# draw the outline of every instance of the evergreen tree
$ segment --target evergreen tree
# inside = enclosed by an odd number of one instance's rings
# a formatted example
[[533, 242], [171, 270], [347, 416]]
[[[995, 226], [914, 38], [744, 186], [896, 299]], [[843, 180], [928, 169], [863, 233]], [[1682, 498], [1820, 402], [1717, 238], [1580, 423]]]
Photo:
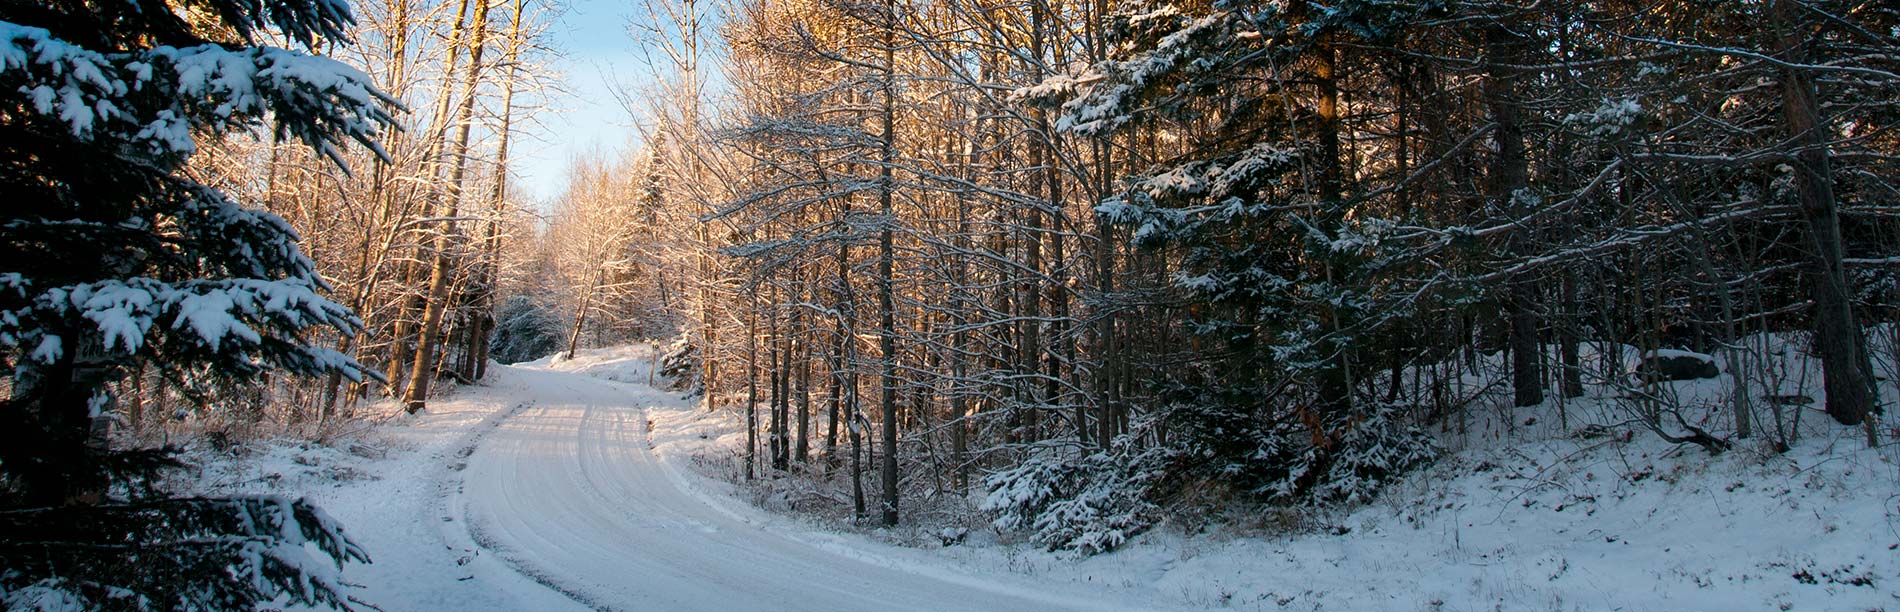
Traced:
[[[1210, 10], [1175, 2], [1145, 3], [1111, 19], [1112, 56], [1077, 77], [1056, 77], [1022, 93], [1032, 100], [1062, 104], [1058, 128], [1100, 138], [1147, 130], [1188, 144], [1125, 180], [1123, 192], [1105, 199], [1095, 210], [1111, 223], [1127, 226], [1136, 244], [1179, 254], [1175, 285], [1190, 299], [1190, 329], [1198, 341], [1185, 367], [1155, 377], [1163, 409], [1108, 449], [1120, 459], [1084, 456], [1059, 463], [1035, 460], [991, 476], [988, 508], [1009, 519], [1050, 513], [1090, 517], [1099, 524], [1077, 528], [1058, 520], [1035, 536], [1051, 546], [1098, 550], [1113, 546], [1155, 519], [1156, 502], [1178, 493], [1180, 476], [1218, 481], [1265, 502], [1367, 500], [1389, 476], [1432, 457], [1430, 440], [1387, 407], [1363, 397], [1354, 370], [1368, 338], [1409, 314], [1415, 306], [1390, 288], [1402, 261], [1387, 254], [1380, 236], [1396, 222], [1371, 213], [1345, 169], [1342, 86], [1351, 75], [1347, 53], [1367, 54], [1443, 3], [1363, 1], [1320, 5], [1304, 3], [1218, 3]], [[1171, 430], [1172, 444], [1157, 450], [1140, 441], [1144, 430]]]
[[551, 296], [516, 295], [505, 300], [497, 310], [493, 342], [493, 358], [500, 363], [510, 364], [528, 361], [551, 355], [563, 348], [565, 331], [563, 318], [547, 303], [559, 299]]
[[[322, 43], [344, 42], [353, 18], [343, 0], [123, 0], [6, 0], [0, 4], [0, 187], [7, 204], [0, 219], [0, 371], [8, 383], [0, 410], [0, 597], [10, 608], [62, 606], [96, 609], [247, 609], [285, 594], [296, 603], [347, 607], [334, 578], [310, 566], [298, 544], [311, 541], [338, 563], [367, 556], [308, 504], [277, 499], [159, 500], [151, 478], [172, 462], [165, 451], [111, 451], [94, 431], [114, 405], [107, 384], [137, 365], [151, 365], [179, 386], [247, 382], [271, 370], [302, 376], [336, 372], [360, 382], [368, 371], [342, 353], [312, 345], [305, 336], [312, 327], [352, 334], [361, 324], [349, 310], [322, 295], [327, 288], [282, 218], [243, 206], [182, 170], [203, 139], [273, 127], [276, 138], [297, 138], [339, 165], [344, 142], [357, 141], [382, 155], [374, 140], [395, 105], [354, 68], [308, 53]], [[287, 41], [303, 51], [258, 45], [260, 39]]]
[[[1191, 328], [1209, 347], [1195, 358], [1205, 365], [1163, 382], [1187, 431], [1207, 433], [1207, 443], [1236, 459], [1328, 463], [1336, 442], [1351, 436], [1347, 429], [1370, 423], [1356, 397], [1355, 367], [1366, 337], [1409, 312], [1414, 305], [1385, 297], [1395, 263], [1382, 252], [1380, 233], [1394, 222], [1370, 212], [1344, 167], [1341, 89], [1361, 57], [1391, 40], [1422, 15], [1442, 9], [1441, 2], [1365, 2], [1318, 6], [1305, 3], [1239, 3], [1200, 15], [1173, 3], [1149, 6], [1118, 18], [1118, 54], [1077, 80], [1088, 83], [1063, 104], [1065, 128], [1095, 137], [1141, 128], [1188, 132], [1204, 126], [1207, 132], [1177, 154], [1130, 178], [1123, 193], [1105, 200], [1096, 210], [1110, 221], [1132, 227], [1131, 238], [1148, 247], [1175, 247], [1182, 256], [1175, 283], [1200, 304]], [[1303, 475], [1307, 467], [1272, 465], [1220, 468], [1269, 477], [1251, 486], [1283, 495], [1323, 484]], [[1408, 438], [1398, 455], [1413, 458], [1420, 441]], [[1232, 437], [1237, 428], [1256, 435]]]

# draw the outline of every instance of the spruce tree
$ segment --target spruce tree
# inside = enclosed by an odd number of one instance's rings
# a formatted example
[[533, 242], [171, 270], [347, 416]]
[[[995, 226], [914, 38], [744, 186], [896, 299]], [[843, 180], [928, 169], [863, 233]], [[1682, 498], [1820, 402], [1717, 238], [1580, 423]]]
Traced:
[[[1210, 11], [1171, 1], [1142, 6], [1112, 19], [1113, 54], [1075, 79], [1060, 77], [1024, 93], [1061, 106], [1060, 129], [1102, 138], [1148, 130], [1188, 134], [1192, 144], [1127, 178], [1123, 190], [1095, 208], [1108, 222], [1125, 226], [1139, 245], [1178, 252], [1177, 286], [1192, 304], [1190, 330], [1202, 340], [1195, 367], [1157, 381], [1170, 408], [1164, 416], [1193, 453], [1212, 456], [1210, 470], [1241, 488], [1270, 499], [1362, 497], [1387, 473], [1411, 466], [1429, 454], [1423, 437], [1396, 422], [1360, 393], [1366, 342], [1414, 307], [1388, 290], [1397, 265], [1380, 238], [1393, 221], [1366, 214], [1364, 189], [1350, 181], [1345, 167], [1342, 88], [1359, 62], [1346, 61], [1390, 44], [1415, 22], [1445, 9], [1442, 2], [1253, 3], [1218, 4]], [[1361, 463], [1352, 441], [1393, 449], [1385, 459]]]
[[[1195, 344], [1183, 359], [1192, 365], [1156, 374], [1151, 380], [1161, 405], [1102, 454], [1029, 460], [991, 475], [985, 508], [999, 513], [999, 525], [1036, 527], [1035, 539], [1050, 546], [1091, 552], [1110, 549], [1154, 522], [1185, 481], [1215, 481], [1255, 500], [1281, 504], [1368, 500], [1390, 478], [1433, 457], [1433, 443], [1399, 409], [1364, 394], [1365, 344], [1416, 308], [1394, 287], [1405, 263], [1383, 240], [1396, 221], [1368, 214], [1364, 185], [1355, 185], [1345, 167], [1345, 109], [1340, 92], [1360, 63], [1346, 60], [1390, 44], [1416, 22], [1446, 9], [1442, 1], [1364, 1], [1329, 3], [1138, 3], [1109, 20], [1110, 56], [1073, 77], [1059, 76], [1017, 93], [1033, 103], [1060, 105], [1057, 129], [1103, 139], [1164, 135], [1183, 144], [1158, 150], [1161, 160], [1133, 174], [1094, 210], [1109, 224], [1124, 226], [1133, 242], [1176, 259], [1175, 281]], [[1142, 430], [1167, 431], [1167, 443], [1149, 445]]]
[[[340, 147], [353, 140], [382, 155], [373, 139], [392, 123], [393, 100], [374, 90], [365, 74], [312, 53], [320, 44], [343, 43], [353, 18], [343, 0], [0, 0], [0, 213], [0, 371], [6, 382], [0, 410], [0, 596], [9, 608], [162, 609], [247, 609], [281, 596], [303, 604], [346, 606], [335, 582], [297, 546], [308, 541], [340, 563], [367, 557], [330, 521], [305, 503], [273, 498], [214, 500], [161, 499], [150, 481], [159, 468], [175, 464], [164, 451], [109, 449], [94, 433], [94, 423], [112, 411], [108, 384], [139, 364], [156, 367], [168, 380], [244, 384], [269, 371], [311, 376], [335, 372], [360, 381], [366, 369], [343, 354], [307, 342], [312, 327], [351, 334], [361, 323], [348, 309], [323, 296], [327, 289], [283, 218], [245, 206], [193, 179], [184, 166], [205, 139], [253, 132], [300, 140], [340, 166]], [[293, 49], [264, 46], [259, 41], [282, 41]]]

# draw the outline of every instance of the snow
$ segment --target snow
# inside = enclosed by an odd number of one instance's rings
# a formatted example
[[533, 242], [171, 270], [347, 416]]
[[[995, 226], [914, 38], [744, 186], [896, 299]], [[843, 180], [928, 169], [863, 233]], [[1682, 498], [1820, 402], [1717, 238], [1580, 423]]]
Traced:
[[61, 336], [48, 334], [41, 337], [38, 345], [29, 355], [30, 360], [44, 364], [51, 364], [58, 360], [63, 354], [63, 342]]
[[[1225, 517], [1178, 514], [1103, 555], [1042, 552], [997, 529], [920, 524], [862, 532], [783, 512], [798, 500], [760, 498], [755, 490], [719, 479], [744, 440], [738, 415], [696, 409], [693, 401], [646, 386], [654, 350], [640, 346], [583, 351], [572, 360], [549, 358], [515, 367], [493, 366], [485, 384], [461, 388], [413, 418], [394, 410], [374, 428], [324, 444], [277, 443], [240, 460], [213, 462], [205, 480], [210, 490], [295, 491], [326, 509], [377, 562], [345, 569], [342, 580], [363, 585], [355, 597], [390, 610], [530, 609], [535, 610], [975, 610], [1112, 609], [1391, 610], [1833, 610], [1889, 608], [1900, 599], [1895, 448], [1861, 449], [1854, 431], [1830, 427], [1818, 413], [1792, 450], [1776, 455], [1755, 441], [1713, 458], [1696, 448], [1673, 446], [1644, 431], [1562, 429], [1556, 401], [1529, 409], [1478, 409], [1473, 421], [1439, 433], [1455, 450], [1448, 458], [1395, 484], [1372, 503], [1353, 510], [1305, 510]], [[1724, 379], [1669, 382], [1686, 404], [1720, 406]], [[1565, 405], [1571, 424], [1614, 417], [1614, 398], [1597, 394]], [[1641, 352], [1621, 346], [1626, 362]]]
[[[334, 146], [341, 138], [357, 139], [381, 154], [373, 141], [381, 126], [395, 124], [386, 106], [396, 106], [394, 100], [370, 88], [367, 75], [336, 60], [280, 48], [261, 47], [232, 50], [215, 44], [183, 48], [161, 47], [129, 53], [99, 53], [54, 38], [47, 30], [0, 21], [0, 69], [23, 83], [18, 89], [31, 100], [30, 112], [62, 122], [76, 138], [126, 138], [146, 145], [155, 154], [190, 154], [196, 150], [193, 126], [219, 133], [260, 126], [267, 112], [276, 113], [285, 128], [340, 164], [341, 160]], [[149, 92], [169, 101], [171, 106], [145, 110], [123, 108], [112, 102], [132, 92]], [[152, 116], [136, 116], [136, 112], [153, 112]]]
[[[1813, 446], [1784, 459], [1737, 453], [1712, 462], [1700, 457], [1685, 458], [1646, 437], [1640, 440], [1520, 447], [1521, 464], [1508, 468], [1466, 455], [1446, 463], [1380, 503], [1339, 519], [1332, 535], [1217, 541], [1175, 541], [1161, 547], [1185, 547], [1188, 555], [1156, 585], [1206, 600], [1253, 602], [1258, 608], [1393, 609], [1721, 610], [1772, 609], [1788, 603], [1799, 609], [1870, 609], [1889, 604], [1895, 596], [1894, 535], [1881, 494], [1854, 490], [1857, 484], [1890, 491], [1894, 467], [1867, 454], [1814, 471], [1828, 457]], [[1803, 572], [1847, 577], [1811, 585], [1797, 576]], [[1872, 577], [1868, 587], [1840, 584], [1861, 576]], [[1435, 478], [1448, 484], [1436, 487], [1422, 486]]]
[[[1521, 409], [1479, 403], [1473, 421], [1436, 432], [1454, 451], [1432, 467], [1402, 479], [1368, 505], [1352, 510], [1302, 508], [1249, 516], [1180, 514], [1105, 554], [1083, 557], [1025, 546], [1014, 533], [983, 529], [970, 532], [959, 546], [934, 547], [941, 538], [903, 550], [917, 562], [975, 576], [1006, 568], [1005, 577], [1032, 575], [1046, 585], [1088, 585], [1098, 597], [1146, 609], [1355, 610], [1815, 610], [1884, 609], [1900, 599], [1900, 497], [1892, 495], [1900, 476], [1895, 447], [1864, 449], [1855, 430], [1834, 426], [1810, 403], [1802, 440], [1786, 454], [1775, 454], [1759, 437], [1715, 458], [1694, 446], [1674, 446], [1641, 429], [1598, 431], [1579, 424], [1627, 419], [1610, 388], [1586, 397]], [[664, 452], [717, 475], [741, 447], [743, 432], [730, 414], [693, 411], [656, 419], [655, 438], [684, 446]], [[1696, 423], [1726, 413], [1726, 378], [1665, 383]], [[1812, 364], [1775, 363], [1773, 380], [1756, 380], [1767, 394], [1817, 393], [1801, 385], [1820, 379]], [[875, 532], [827, 536], [844, 548], [874, 547], [905, 536]], [[1799, 352], [1783, 338], [1753, 339], [1763, 353], [1792, 356]], [[776, 501], [743, 487], [723, 486], [733, 496], [772, 508]], [[1615, 354], [1628, 372], [1644, 351], [1621, 345]], [[1483, 392], [1487, 378], [1474, 375], [1454, 396]], [[1503, 355], [1481, 358], [1480, 369], [1501, 372]], [[1034, 495], [1035, 491], [998, 490], [989, 498]], [[915, 527], [930, 535], [945, 529], [928, 523]], [[1585, 347], [1586, 364], [1598, 360], [1593, 347]], [[986, 492], [975, 491], [971, 506], [983, 503]]]
[[73, 300], [86, 318], [93, 321], [97, 326], [107, 350], [122, 348], [129, 352], [136, 351], [143, 343], [146, 332], [151, 328], [151, 317], [132, 314], [149, 312], [157, 298], [149, 291], [142, 290], [118, 283], [112, 283], [89, 288], [86, 292], [75, 291]]
[[1040, 102], [1059, 99], [1073, 94], [1079, 85], [1076, 79], [1067, 75], [1053, 75], [1036, 84], [1015, 89], [1010, 94], [1010, 100], [1014, 102]]
[[49, 579], [35, 585], [0, 594], [0, 602], [7, 610], [25, 612], [86, 612], [86, 606], [69, 589], [61, 588], [59, 584]]
[[377, 405], [376, 426], [351, 434], [339, 435], [326, 444], [285, 440], [245, 447], [240, 457], [220, 457], [207, 448], [193, 449], [199, 462], [207, 464], [199, 485], [205, 493], [224, 494], [267, 491], [306, 496], [332, 518], [375, 560], [371, 565], [351, 564], [342, 571], [342, 581], [362, 585], [351, 595], [387, 610], [586, 610], [565, 597], [531, 581], [482, 550], [470, 538], [450, 493], [460, 487], [466, 452], [510, 413], [514, 397], [525, 394], [510, 368], [496, 368], [491, 387], [464, 388], [455, 398], [432, 402], [427, 413], [408, 417], [391, 405]]
[[1178, 28], [1162, 37], [1153, 49], [1127, 60], [1105, 60], [1068, 83], [1050, 83], [1049, 87], [1029, 93], [1053, 94], [1060, 88], [1082, 83], [1092, 83], [1062, 105], [1062, 113], [1056, 120], [1055, 129], [1086, 135], [1096, 135], [1110, 132], [1131, 121], [1136, 113], [1130, 106], [1149, 84], [1164, 77], [1180, 64], [1187, 63], [1205, 69], [1207, 47], [1214, 46], [1206, 39], [1234, 30], [1235, 20], [1226, 12], [1186, 19], [1173, 8], [1163, 8], [1132, 17], [1135, 23], [1152, 20], [1182, 20]]
[[1707, 354], [1684, 350], [1676, 349], [1653, 349], [1644, 353], [1645, 358], [1676, 359], [1691, 359], [1711, 363], [1715, 363], [1715, 358]]
[[[1076, 593], [1050, 592], [1019, 579], [977, 578], [884, 557], [885, 548], [849, 543], [733, 502], [723, 484], [705, 479], [690, 469], [694, 454], [716, 438], [699, 426], [694, 403], [648, 387], [559, 372], [520, 370], [538, 388], [533, 405], [501, 426], [469, 461], [466, 492], [471, 531], [504, 559], [592, 606], [609, 609], [722, 610], [985, 610], [1110, 609]], [[632, 370], [614, 368], [615, 356], [596, 354], [544, 367], [638, 380], [646, 366], [620, 361]]]
[[240, 322], [233, 312], [239, 307], [229, 294], [221, 291], [214, 291], [199, 295], [189, 295], [180, 300], [174, 328], [185, 327], [192, 331], [213, 351], [217, 351], [224, 338], [233, 335], [256, 343], [262, 337], [254, 330]]
[[1594, 137], [1621, 134], [1642, 119], [1644, 110], [1639, 102], [1632, 98], [1607, 98], [1600, 101], [1599, 106], [1592, 111], [1565, 115], [1564, 124], [1580, 127], [1585, 135]]
[[[689, 466], [692, 454], [707, 449], [691, 402], [641, 384], [613, 382], [606, 377], [644, 381], [652, 352], [644, 346], [636, 353], [587, 353], [571, 362], [546, 359], [519, 367], [494, 365], [484, 385], [462, 388], [417, 416], [384, 416], [381, 426], [325, 445], [285, 442], [264, 445], [240, 461], [211, 457], [203, 485], [209, 492], [294, 491], [327, 510], [376, 561], [346, 569], [344, 580], [365, 585], [354, 596], [388, 610], [748, 610], [1008, 610], [1119, 609], [1113, 602], [1093, 603], [1082, 588], [1048, 590], [1021, 577], [957, 571], [919, 558], [911, 551], [817, 531], [734, 502], [726, 485], [700, 477]], [[648, 420], [667, 423], [650, 432]]]
[[[45, 335], [35, 317], [77, 315], [93, 324], [105, 349], [131, 354], [139, 351], [156, 323], [189, 333], [170, 336], [183, 341], [202, 345], [212, 351], [256, 349], [266, 338], [258, 328], [274, 323], [294, 327], [325, 325], [351, 330], [359, 321], [341, 306], [326, 299], [305, 279], [203, 279], [172, 283], [149, 278], [122, 279], [108, 280], [49, 288], [37, 294], [26, 308], [0, 312], [0, 343], [22, 346], [35, 342], [30, 358], [41, 363], [52, 363], [62, 355], [66, 344], [57, 336]], [[299, 347], [296, 358], [302, 360], [287, 366], [307, 370], [313, 364], [338, 368], [354, 380], [360, 375], [357, 365], [346, 356], [326, 347]]]

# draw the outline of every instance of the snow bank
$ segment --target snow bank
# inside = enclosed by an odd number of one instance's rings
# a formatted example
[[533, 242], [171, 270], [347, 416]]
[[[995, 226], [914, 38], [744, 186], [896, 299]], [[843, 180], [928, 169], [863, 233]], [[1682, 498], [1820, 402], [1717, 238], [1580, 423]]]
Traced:
[[479, 440], [530, 395], [511, 368], [495, 367], [483, 385], [461, 387], [454, 396], [431, 402], [427, 411], [411, 416], [390, 403], [361, 408], [357, 412], [378, 415], [379, 424], [324, 444], [292, 439], [271, 440], [242, 445], [223, 455], [208, 447], [192, 449], [195, 461], [204, 467], [194, 487], [205, 493], [273, 492], [306, 496], [343, 526], [375, 561], [369, 565], [352, 565], [343, 571], [343, 581], [362, 586], [354, 596], [389, 611], [506, 610], [586, 610], [580, 605], [522, 575], [485, 552], [470, 539], [457, 494], [467, 457]]
[[[1480, 358], [1470, 375], [1449, 392], [1478, 399], [1463, 423], [1441, 422], [1436, 432], [1452, 453], [1432, 467], [1405, 478], [1372, 504], [1351, 509], [1219, 516], [1180, 515], [1112, 553], [1088, 557], [1051, 553], [1016, 541], [1017, 535], [980, 527], [960, 540], [929, 536], [960, 527], [956, 517], [912, 516], [900, 533], [860, 528], [803, 513], [828, 493], [816, 486], [736, 484], [735, 459], [744, 447], [743, 413], [651, 410], [654, 446], [675, 465], [694, 471], [705, 494], [743, 504], [731, 510], [757, 521], [777, 521], [818, 544], [959, 574], [1088, 586], [1115, 599], [1163, 609], [1233, 608], [1263, 610], [1817, 610], [1884, 609], [1900, 599], [1900, 470], [1895, 447], [1864, 449], [1857, 431], [1835, 427], [1819, 412], [1820, 398], [1788, 409], [1811, 411], [1792, 450], [1776, 455], [1760, 435], [1715, 458], [1697, 447], [1673, 445], [1638, 427], [1586, 427], [1631, 418], [1612, 388], [1593, 384], [1586, 398], [1557, 398], [1534, 408], [1512, 409], [1490, 382], [1504, 366], [1502, 354]], [[1758, 394], [1817, 396], [1818, 371], [1787, 338], [1753, 338], [1757, 350], [1779, 358], [1750, 366], [1773, 375], [1754, 379]], [[1730, 377], [1657, 383], [1694, 424], [1726, 427]], [[1646, 351], [1614, 345], [1607, 356], [1586, 345], [1586, 364], [1610, 363], [1632, 374]], [[1661, 355], [1716, 357], [1666, 349]], [[1889, 404], [1895, 389], [1883, 383]]]

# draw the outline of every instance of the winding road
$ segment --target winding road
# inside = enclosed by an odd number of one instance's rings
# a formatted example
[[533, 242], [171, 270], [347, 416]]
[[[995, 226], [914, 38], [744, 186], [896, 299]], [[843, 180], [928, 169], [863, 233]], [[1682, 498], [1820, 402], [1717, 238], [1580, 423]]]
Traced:
[[714, 611], [768, 610], [893, 612], [914, 610], [973, 611], [1104, 609], [1075, 597], [930, 569], [917, 574], [869, 555], [841, 553], [756, 524], [695, 491], [677, 467], [651, 449], [646, 410], [683, 410], [679, 401], [643, 385], [618, 383], [565, 372], [518, 368], [513, 379], [527, 403], [479, 441], [462, 476], [461, 503], [473, 540], [523, 574], [598, 610]]

